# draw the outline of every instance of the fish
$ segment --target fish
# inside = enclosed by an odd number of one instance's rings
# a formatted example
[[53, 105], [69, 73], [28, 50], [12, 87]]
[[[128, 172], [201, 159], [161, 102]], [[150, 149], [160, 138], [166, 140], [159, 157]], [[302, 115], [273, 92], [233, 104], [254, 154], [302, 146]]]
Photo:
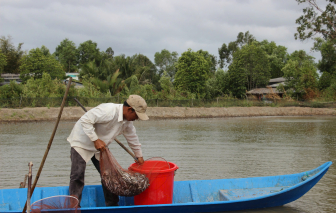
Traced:
[[101, 152], [100, 159], [100, 167], [102, 183], [104, 187], [112, 193], [121, 196], [133, 196], [137, 195], [141, 193], [149, 187], [150, 183], [148, 178], [146, 175], [131, 171], [123, 169], [118, 163], [109, 150]]
[[102, 182], [106, 189], [110, 191], [112, 193], [121, 196], [133, 196], [137, 195], [141, 193], [148, 188], [150, 184], [149, 180], [146, 176], [146, 175], [134, 172], [128, 171], [124, 171], [120, 169], [116, 169], [114, 172], [112, 168], [108, 170], [104, 171], [101, 176]]

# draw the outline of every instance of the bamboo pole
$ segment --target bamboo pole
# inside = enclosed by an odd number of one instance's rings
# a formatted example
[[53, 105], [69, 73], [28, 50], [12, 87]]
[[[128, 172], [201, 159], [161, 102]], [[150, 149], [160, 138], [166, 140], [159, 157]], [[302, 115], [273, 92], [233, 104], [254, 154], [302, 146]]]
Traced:
[[24, 181], [20, 183], [20, 187], [18, 188], [25, 188], [26, 187], [27, 177], [28, 179], [28, 174], [26, 174], [24, 178]]
[[121, 147], [133, 157], [136, 162], [138, 161], [138, 159], [134, 154], [133, 152], [132, 152], [126, 147], [117, 139], [114, 139]]
[[[72, 81], [72, 77], [70, 77], [65, 93], [63, 99], [58, 116], [54, 129], [51, 136], [46, 150], [41, 163], [38, 171], [34, 180], [34, 181], [30, 195], [31, 197], [33, 193], [40, 175], [49, 151], [52, 143], [58, 126], [62, 113], [65, 103]], [[27, 208], [27, 201], [23, 209], [22, 213], [25, 213]]]
[[31, 211], [31, 190], [32, 174], [32, 168], [33, 164], [31, 161], [28, 165], [29, 169], [28, 178], [28, 182], [27, 197], [27, 212], [30, 213]]

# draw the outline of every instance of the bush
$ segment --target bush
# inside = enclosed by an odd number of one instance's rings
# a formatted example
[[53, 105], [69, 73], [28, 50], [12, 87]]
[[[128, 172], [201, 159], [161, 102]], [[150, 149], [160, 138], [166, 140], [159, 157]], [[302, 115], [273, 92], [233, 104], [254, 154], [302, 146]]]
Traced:
[[[26, 84], [23, 85], [23, 89], [22, 94], [23, 97], [36, 98], [58, 97], [63, 97], [66, 89], [66, 86], [60, 80], [56, 79], [52, 80], [49, 74], [47, 73], [43, 73], [41, 78], [37, 79], [33, 79], [33, 78], [29, 79]], [[73, 96], [76, 92], [73, 85], [72, 85], [70, 90], [69, 93], [70, 96]]]
[[21, 84], [17, 84], [15, 81], [11, 81], [10, 84], [7, 84], [0, 87], [0, 99], [10, 99], [20, 97], [22, 93], [23, 86]]

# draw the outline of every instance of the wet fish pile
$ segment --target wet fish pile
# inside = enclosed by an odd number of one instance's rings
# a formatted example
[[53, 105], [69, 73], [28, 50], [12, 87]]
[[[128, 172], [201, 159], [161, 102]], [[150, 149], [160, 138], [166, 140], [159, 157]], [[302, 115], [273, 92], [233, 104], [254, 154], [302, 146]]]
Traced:
[[100, 164], [102, 184], [112, 193], [121, 196], [134, 196], [139, 194], [149, 187], [149, 179], [145, 175], [138, 173], [127, 171], [122, 168], [116, 161], [112, 155], [109, 151], [104, 151], [101, 154]]
[[111, 192], [117, 195], [122, 196], [134, 196], [139, 194], [149, 187], [149, 182], [148, 178], [144, 175], [139, 173], [129, 173], [124, 171], [118, 170], [116, 171], [118, 172], [105, 171], [102, 175], [102, 184]]

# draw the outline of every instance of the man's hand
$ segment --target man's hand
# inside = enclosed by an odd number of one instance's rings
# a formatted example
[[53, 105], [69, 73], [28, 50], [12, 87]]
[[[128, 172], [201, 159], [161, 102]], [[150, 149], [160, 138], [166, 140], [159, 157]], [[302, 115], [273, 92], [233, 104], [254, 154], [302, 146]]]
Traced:
[[138, 157], [138, 161], [136, 163], [140, 164], [141, 166], [144, 162], [144, 161], [143, 157]]
[[104, 151], [106, 149], [106, 145], [105, 142], [99, 139], [98, 138], [95, 142], [94, 140], [94, 145], [96, 149], [100, 151]]

